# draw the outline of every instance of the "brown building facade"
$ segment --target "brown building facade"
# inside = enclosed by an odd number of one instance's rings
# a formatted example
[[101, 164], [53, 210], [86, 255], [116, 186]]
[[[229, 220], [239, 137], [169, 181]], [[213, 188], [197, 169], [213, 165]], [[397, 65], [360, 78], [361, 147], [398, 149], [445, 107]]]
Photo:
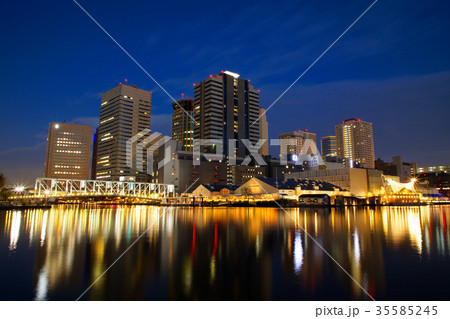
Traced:
[[89, 174], [91, 142], [91, 135], [92, 127], [88, 125], [83, 125], [79, 124], [50, 122], [49, 131], [47, 141], [47, 148], [44, 172], [44, 177], [51, 178], [82, 179], [89, 179]]

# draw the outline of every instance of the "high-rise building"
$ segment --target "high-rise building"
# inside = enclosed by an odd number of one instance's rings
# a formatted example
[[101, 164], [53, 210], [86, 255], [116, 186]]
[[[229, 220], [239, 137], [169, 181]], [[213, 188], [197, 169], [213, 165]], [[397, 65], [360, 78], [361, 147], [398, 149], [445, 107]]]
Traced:
[[[296, 161], [296, 157], [301, 154], [302, 154], [302, 150], [305, 145], [305, 148], [303, 151], [305, 154], [316, 154], [317, 149], [316, 142], [316, 134], [311, 132], [298, 130], [296, 131], [285, 133], [279, 135], [280, 143], [280, 156], [287, 156], [288, 160], [292, 160]], [[308, 142], [308, 146], [304, 144]], [[309, 140], [309, 142], [306, 141]]]
[[353, 119], [344, 120], [342, 124], [335, 126], [337, 152], [337, 156], [351, 159], [357, 161], [362, 167], [369, 168], [375, 168], [375, 162], [374, 147], [372, 123], [367, 122], [352, 118]]
[[193, 143], [194, 125], [193, 118], [194, 100], [187, 98], [172, 104], [174, 112], [172, 118], [172, 139], [177, 141], [181, 141], [182, 143], [181, 149], [184, 151], [193, 151]]
[[334, 157], [337, 156], [336, 141], [336, 136], [326, 136], [321, 139], [321, 154], [323, 157], [332, 156]]
[[91, 135], [92, 127], [87, 125], [51, 122], [49, 126], [46, 157], [44, 173], [44, 177], [51, 178], [82, 179], [89, 179], [89, 170], [91, 143]]
[[260, 139], [264, 139], [266, 140], [260, 149], [260, 155], [265, 156], [269, 155], [269, 151], [268, 130], [268, 124], [266, 115], [266, 111], [262, 108], [261, 109], [260, 107], [259, 112], [260, 120], [259, 118], [260, 126], [259, 124]]
[[[233, 155], [228, 152], [229, 148], [234, 148], [234, 156], [243, 158], [249, 154], [243, 140], [248, 139], [253, 145], [257, 143], [259, 139], [259, 91], [254, 89], [252, 85], [249, 84], [249, 80], [241, 79], [237, 73], [226, 71], [214, 76], [212, 75], [203, 81], [195, 84], [194, 111], [194, 118], [196, 122], [194, 126], [194, 139], [215, 139], [220, 140], [223, 144], [223, 154], [228, 155]], [[216, 146], [212, 145], [201, 148], [203, 152], [216, 153]], [[235, 145], [229, 145], [229, 143], [235, 143]]]
[[[151, 92], [140, 89], [133, 85], [120, 84], [101, 95], [100, 122], [98, 140], [97, 170], [96, 179], [115, 180], [145, 180], [148, 176], [145, 174], [146, 170], [146, 156], [137, 151], [136, 145], [130, 149], [131, 154], [132, 166], [127, 166], [127, 141], [133, 137], [137, 137], [144, 129], [150, 130], [151, 106]], [[143, 171], [137, 169], [136, 164], [142, 160]]]

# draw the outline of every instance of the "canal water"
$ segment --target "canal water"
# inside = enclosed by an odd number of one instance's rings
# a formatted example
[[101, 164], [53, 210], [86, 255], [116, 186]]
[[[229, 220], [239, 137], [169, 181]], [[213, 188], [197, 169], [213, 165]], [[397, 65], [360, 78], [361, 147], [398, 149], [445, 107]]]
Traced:
[[0, 211], [0, 300], [76, 300], [81, 296], [80, 300], [370, 300], [369, 295], [378, 300], [450, 300], [450, 234], [447, 224], [450, 219], [450, 206], [416, 207], [394, 207], [326, 209], [322, 208], [292, 208], [285, 211], [275, 208], [174, 208], [143, 206], [74, 206], [40, 209]]

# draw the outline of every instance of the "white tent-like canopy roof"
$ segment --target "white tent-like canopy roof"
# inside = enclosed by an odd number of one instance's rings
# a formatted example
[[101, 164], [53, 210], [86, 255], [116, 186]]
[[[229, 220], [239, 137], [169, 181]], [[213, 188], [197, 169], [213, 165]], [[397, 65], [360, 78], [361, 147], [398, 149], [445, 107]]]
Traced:
[[388, 186], [390, 186], [392, 189], [393, 193], [397, 194], [398, 193], [403, 189], [405, 189], [410, 190], [410, 191], [415, 193], [416, 191], [414, 185], [414, 181], [412, 181], [408, 183], [401, 183], [388, 178], [388, 177], [385, 176], [385, 180]]

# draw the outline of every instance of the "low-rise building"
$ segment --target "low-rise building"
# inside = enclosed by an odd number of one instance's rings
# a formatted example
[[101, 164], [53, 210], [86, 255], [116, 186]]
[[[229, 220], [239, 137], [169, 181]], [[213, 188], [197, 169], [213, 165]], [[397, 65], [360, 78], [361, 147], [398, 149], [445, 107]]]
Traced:
[[327, 195], [331, 197], [342, 195], [349, 196], [350, 194], [344, 191], [338, 186], [327, 182], [296, 178], [280, 179], [265, 177], [257, 177], [250, 180], [235, 190], [235, 195], [244, 195], [261, 196], [267, 198], [267, 195], [275, 199], [285, 198], [297, 200], [301, 195]]
[[203, 197], [224, 196], [234, 194], [234, 191], [239, 187], [235, 185], [227, 185], [203, 184], [199, 186], [190, 194], [194, 197]]
[[378, 195], [383, 184], [382, 175], [380, 171], [360, 168], [350, 168], [346, 168], [328, 169], [307, 171], [288, 174], [284, 174], [285, 178], [298, 178], [322, 181], [336, 185], [345, 190], [349, 191], [353, 196], [364, 197], [374, 195]]

